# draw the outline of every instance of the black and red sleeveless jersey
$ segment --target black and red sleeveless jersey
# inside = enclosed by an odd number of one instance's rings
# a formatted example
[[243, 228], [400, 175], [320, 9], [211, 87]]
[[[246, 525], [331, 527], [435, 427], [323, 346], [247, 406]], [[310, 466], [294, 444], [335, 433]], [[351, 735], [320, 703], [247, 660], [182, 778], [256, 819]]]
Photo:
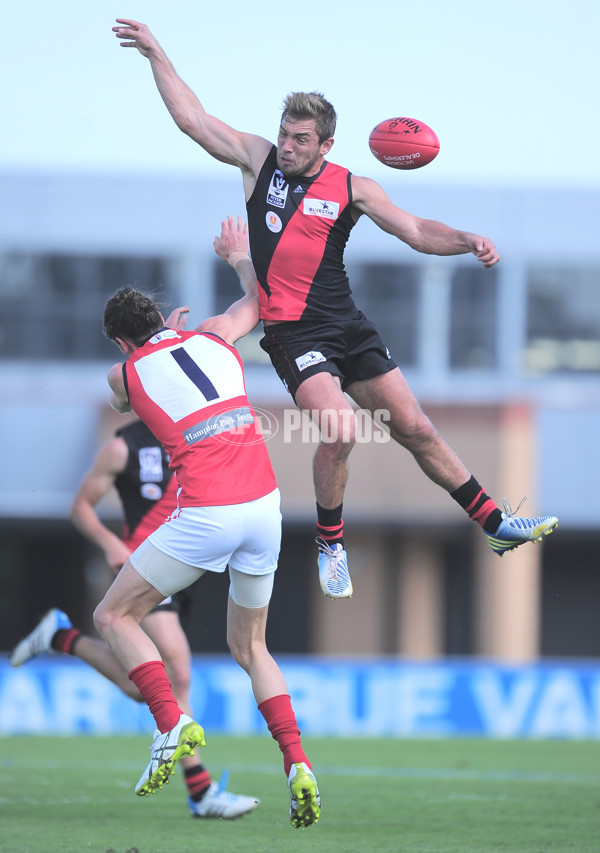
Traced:
[[326, 160], [317, 176], [286, 179], [276, 164], [277, 148], [273, 146], [259, 174], [256, 185], [247, 205], [251, 253], [259, 284], [260, 319], [279, 321], [319, 318], [335, 313], [336, 317], [353, 316], [356, 312], [343, 260], [344, 250], [353, 225], [352, 208], [351, 172]]
[[120, 498], [125, 519], [124, 530], [124, 542], [133, 550], [173, 512], [177, 505], [177, 481], [169, 466], [169, 459], [163, 447], [144, 422], [138, 421], [117, 430], [115, 434], [124, 440], [128, 449], [128, 459], [125, 469], [115, 478], [115, 486]]

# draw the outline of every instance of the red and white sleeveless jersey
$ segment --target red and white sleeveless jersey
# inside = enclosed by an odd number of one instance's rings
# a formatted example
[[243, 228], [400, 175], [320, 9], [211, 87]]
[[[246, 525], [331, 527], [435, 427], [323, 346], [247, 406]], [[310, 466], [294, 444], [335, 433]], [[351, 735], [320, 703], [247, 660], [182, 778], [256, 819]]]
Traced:
[[236, 350], [214, 334], [176, 331], [164, 328], [130, 356], [124, 366], [124, 376], [130, 405], [160, 441], [169, 455], [171, 467], [175, 470], [180, 487], [179, 506], [206, 506], [235, 504], [257, 499], [273, 491], [277, 486], [264, 440], [256, 423], [256, 416], [247, 398], [242, 362]]

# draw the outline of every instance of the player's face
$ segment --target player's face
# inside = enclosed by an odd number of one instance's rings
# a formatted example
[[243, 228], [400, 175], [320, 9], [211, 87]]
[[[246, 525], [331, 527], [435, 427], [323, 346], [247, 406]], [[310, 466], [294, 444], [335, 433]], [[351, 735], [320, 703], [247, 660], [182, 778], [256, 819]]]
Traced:
[[325, 156], [333, 143], [333, 139], [326, 140], [321, 144], [315, 126], [317, 121], [313, 118], [307, 119], [291, 119], [287, 116], [280, 126], [278, 137], [277, 152], [277, 166], [286, 177], [312, 176], [318, 172]]

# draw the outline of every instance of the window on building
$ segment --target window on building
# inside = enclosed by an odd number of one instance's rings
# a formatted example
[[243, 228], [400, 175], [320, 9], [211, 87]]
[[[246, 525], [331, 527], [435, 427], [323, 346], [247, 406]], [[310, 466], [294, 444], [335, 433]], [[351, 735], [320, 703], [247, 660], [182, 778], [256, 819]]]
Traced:
[[600, 268], [541, 266], [529, 269], [527, 284], [527, 317], [526, 346], [524, 354], [524, 370], [531, 373], [570, 372], [600, 372]]
[[104, 337], [101, 328], [105, 301], [122, 285], [138, 286], [146, 292], [153, 292], [160, 299], [174, 303], [177, 297], [168, 291], [169, 276], [168, 261], [160, 258], [0, 252], [0, 298], [2, 305], [0, 320], [0, 359], [103, 360], [114, 356], [114, 345]]
[[496, 339], [497, 313], [497, 278], [495, 269], [486, 269], [470, 266], [458, 266], [454, 272], [451, 282], [450, 313], [450, 368], [456, 370], [490, 370], [495, 368], [497, 364]]
[[358, 264], [352, 266], [349, 274], [354, 298], [358, 308], [377, 326], [385, 344], [389, 349], [393, 359], [402, 367], [414, 367], [417, 363], [417, 348], [419, 325], [419, 286], [420, 274], [419, 267], [414, 265], [375, 263]]

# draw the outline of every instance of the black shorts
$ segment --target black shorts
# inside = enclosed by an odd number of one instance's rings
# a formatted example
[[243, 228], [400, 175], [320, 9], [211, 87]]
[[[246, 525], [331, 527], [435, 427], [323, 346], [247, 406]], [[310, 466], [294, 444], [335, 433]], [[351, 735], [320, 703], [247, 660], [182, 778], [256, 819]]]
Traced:
[[382, 339], [376, 326], [359, 311], [354, 317], [339, 319], [285, 321], [265, 327], [265, 334], [259, 344], [267, 354], [284, 385], [294, 399], [299, 386], [304, 380], [317, 373], [324, 372], [340, 377], [342, 390], [357, 381], [365, 380], [389, 372], [397, 367]]

